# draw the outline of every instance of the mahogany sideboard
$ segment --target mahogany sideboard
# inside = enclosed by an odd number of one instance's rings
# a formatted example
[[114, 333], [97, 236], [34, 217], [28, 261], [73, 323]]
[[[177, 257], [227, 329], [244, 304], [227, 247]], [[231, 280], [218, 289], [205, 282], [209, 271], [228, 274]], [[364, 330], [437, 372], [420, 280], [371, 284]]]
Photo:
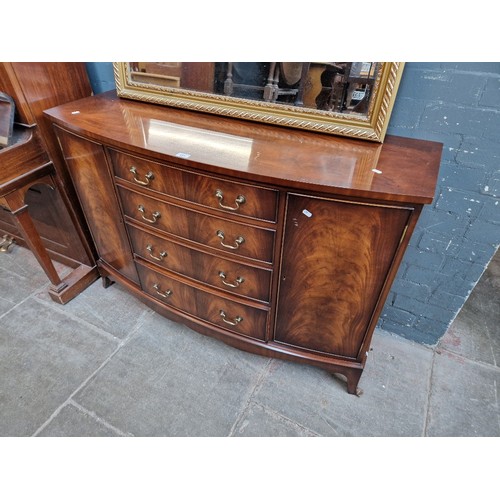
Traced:
[[185, 323], [194, 330], [253, 353], [310, 364], [346, 376], [348, 393], [355, 394], [366, 361], [373, 331], [422, 207], [433, 200], [442, 147], [439, 143], [387, 136], [383, 145], [166, 107], [118, 98], [112, 91], [47, 110], [98, 252], [98, 266], [105, 285], [117, 281], [165, 317]]

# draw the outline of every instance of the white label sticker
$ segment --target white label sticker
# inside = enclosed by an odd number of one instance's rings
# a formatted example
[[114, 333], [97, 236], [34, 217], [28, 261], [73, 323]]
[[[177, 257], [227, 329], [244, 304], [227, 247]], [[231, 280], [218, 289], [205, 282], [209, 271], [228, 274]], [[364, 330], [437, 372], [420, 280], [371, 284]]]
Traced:
[[312, 217], [312, 213], [306, 209], [305, 208], [302, 212], [305, 216], [310, 217], [308, 218]]
[[175, 155], [177, 157], [186, 159], [190, 157], [191, 155], [191, 154], [180, 152]]
[[365, 95], [365, 91], [357, 90], [352, 93], [352, 99], [355, 100], [359, 100], [363, 99]]

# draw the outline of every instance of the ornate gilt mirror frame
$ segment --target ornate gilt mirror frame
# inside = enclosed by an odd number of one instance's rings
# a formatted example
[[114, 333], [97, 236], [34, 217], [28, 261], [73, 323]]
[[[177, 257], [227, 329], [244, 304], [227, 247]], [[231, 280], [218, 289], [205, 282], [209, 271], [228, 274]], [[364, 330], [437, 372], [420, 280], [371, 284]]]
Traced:
[[117, 62], [113, 64], [118, 97], [131, 99], [242, 119], [342, 136], [353, 137], [383, 143], [404, 66], [403, 62], [387, 62], [377, 63], [378, 69], [374, 80], [367, 111], [363, 113], [342, 113], [305, 107], [301, 107], [279, 102], [267, 102], [163, 85], [147, 79], [134, 79], [134, 73], [129, 62]]

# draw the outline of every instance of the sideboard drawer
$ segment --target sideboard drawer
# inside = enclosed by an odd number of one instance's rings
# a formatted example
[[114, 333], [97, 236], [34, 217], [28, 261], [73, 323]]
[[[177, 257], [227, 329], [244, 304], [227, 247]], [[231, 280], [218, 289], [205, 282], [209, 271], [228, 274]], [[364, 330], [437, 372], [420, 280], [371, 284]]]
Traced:
[[195, 280], [235, 294], [267, 302], [270, 300], [270, 285], [272, 271], [238, 263], [228, 259], [217, 257], [159, 237], [128, 223], [127, 227], [135, 254], [142, 258], [171, 271], [191, 278]]
[[261, 309], [248, 306], [190, 286], [138, 263], [137, 265], [143, 291], [161, 301], [186, 313], [237, 334], [265, 341], [268, 325], [269, 311], [265, 308]]
[[182, 238], [191, 241], [219, 250], [261, 261], [271, 263], [273, 258], [275, 231], [250, 225], [242, 224], [211, 216], [192, 210], [168, 203], [119, 187], [119, 191], [125, 214], [139, 222]]
[[196, 316], [196, 297], [194, 288], [176, 280], [154, 271], [138, 263], [137, 266], [142, 288], [145, 292], [166, 304], [170, 306]]
[[272, 222], [276, 222], [277, 214], [277, 191], [272, 189], [260, 188], [245, 184], [225, 180], [210, 176], [192, 173], [173, 166], [159, 163], [109, 149], [115, 175], [120, 178], [154, 191], [221, 211]]

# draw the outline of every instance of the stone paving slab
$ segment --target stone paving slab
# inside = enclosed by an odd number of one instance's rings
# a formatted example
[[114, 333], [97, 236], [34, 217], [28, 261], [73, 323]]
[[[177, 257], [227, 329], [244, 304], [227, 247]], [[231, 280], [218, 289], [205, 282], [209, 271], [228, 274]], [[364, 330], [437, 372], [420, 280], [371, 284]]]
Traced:
[[237, 423], [231, 435], [237, 437], [317, 437], [318, 435], [297, 423], [292, 421], [268, 408], [262, 406], [252, 402], [243, 413]]
[[8, 253], [0, 253], [0, 316], [28, 297], [37, 290], [48, 283], [47, 277], [43, 272], [38, 263], [31, 252], [21, 247], [14, 246]]
[[427, 429], [427, 436], [459, 436], [496, 437], [500, 436], [500, 411], [499, 407], [500, 393], [500, 369], [482, 365], [447, 351], [436, 354], [434, 363]]
[[74, 396], [75, 401], [124, 432], [139, 436], [228, 436], [235, 422], [246, 405], [248, 397], [268, 360], [264, 358], [233, 349], [218, 341], [201, 335], [156, 314], [146, 317], [140, 329], [120, 350], [86, 387]]
[[30, 298], [22, 306], [14, 309], [3, 316], [0, 327], [0, 436], [28, 436], [33, 434], [85, 381], [105, 360], [117, 348], [117, 343], [91, 329], [83, 323], [70, 318]]
[[116, 283], [107, 288], [103, 288], [101, 280], [97, 280], [80, 294], [65, 305], [58, 304], [53, 301], [45, 290], [38, 293], [36, 297], [47, 302], [62, 312], [78, 318], [120, 339], [124, 339], [133, 331], [143, 315], [153, 313], [150, 309], [131, 294], [125, 291], [120, 285]]
[[459, 313], [453, 323], [439, 343], [439, 347], [470, 359], [500, 367], [500, 255], [493, 259], [467, 301], [466, 306]]
[[419, 436], [423, 434], [427, 408], [427, 395], [432, 363], [432, 351], [379, 330], [374, 339], [365, 370], [358, 385], [363, 391], [360, 397], [347, 394], [344, 380], [337, 379], [323, 370], [312, 367], [274, 361], [271, 367], [253, 396], [254, 401], [322, 436]]
[[43, 437], [117, 437], [123, 435], [82, 409], [71, 404], [67, 404], [61, 410], [37, 435]]

